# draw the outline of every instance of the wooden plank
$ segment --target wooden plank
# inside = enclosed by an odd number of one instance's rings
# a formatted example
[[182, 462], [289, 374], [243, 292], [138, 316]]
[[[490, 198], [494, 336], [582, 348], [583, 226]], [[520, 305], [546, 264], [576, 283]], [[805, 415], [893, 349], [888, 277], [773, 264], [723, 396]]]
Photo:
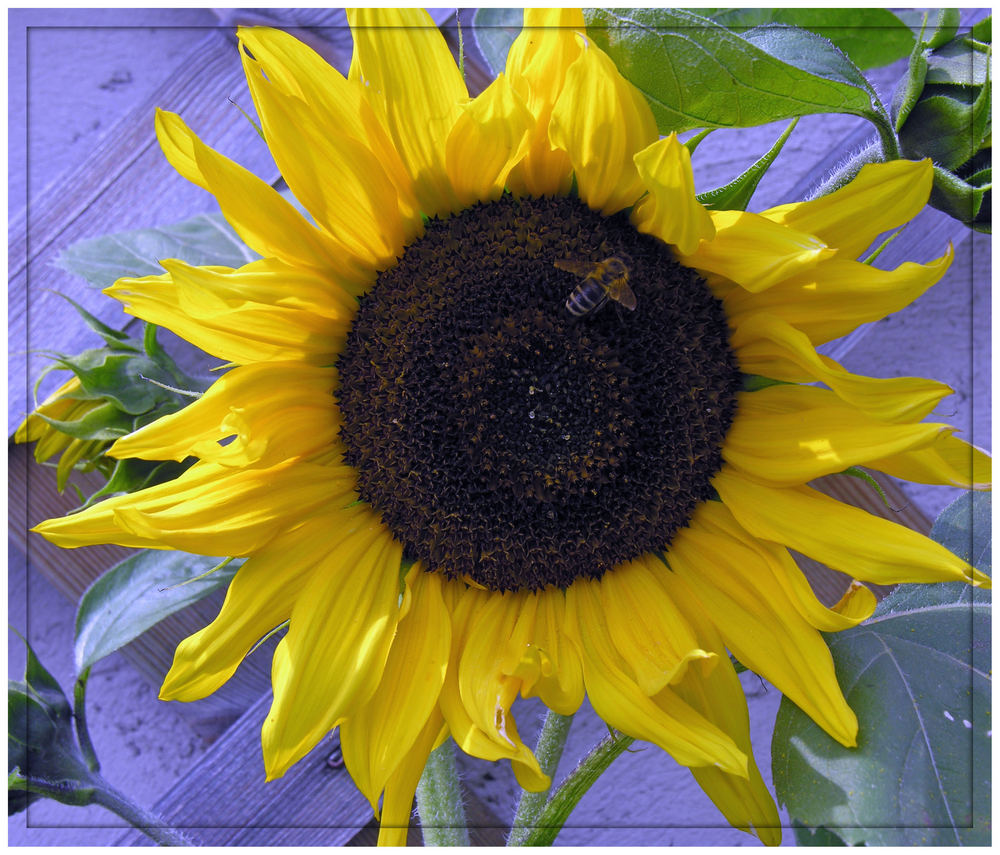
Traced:
[[[61, 495], [55, 490], [54, 470], [35, 464], [27, 446], [14, 446], [9, 451], [8, 508], [8, 538], [13, 558], [8, 572], [39, 572], [73, 603], [77, 602], [85, 589], [105, 571], [135, 551], [114, 546], [102, 545], [68, 550], [57, 547], [38, 535], [29, 533], [29, 527], [46, 518], [63, 515], [78, 504], [70, 489]], [[270, 687], [270, 662], [272, 645], [264, 645], [244, 661], [234, 677], [208, 698], [176, 707], [194, 731], [207, 740], [214, 739]], [[218, 592], [166, 618], [120, 651], [152, 685], [159, 686], [170, 666], [177, 643], [212, 622], [220, 607], [225, 592]], [[94, 473], [83, 475], [76, 473], [72, 479], [95, 490], [104, 480]]]
[[202, 139], [268, 181], [276, 181], [278, 174], [268, 151], [249, 123], [227, 99], [247, 104], [245, 81], [236, 50], [220, 30], [209, 31], [161, 87], [109, 131], [85, 168], [49, 186], [9, 223], [8, 311], [10, 355], [8, 366], [8, 436], [30, 408], [30, 385], [47, 363], [40, 355], [27, 355], [29, 349], [52, 347], [74, 354], [94, 345], [94, 336], [54, 291], [67, 293], [104, 321], [120, 327], [127, 318], [119, 305], [52, 264], [60, 250], [78, 241], [118, 231], [162, 225], [217, 208], [211, 196], [178, 176], [165, 160], [154, 138], [153, 119], [156, 106], [180, 113]]
[[[196, 845], [261, 846], [323, 845], [372, 845], [377, 834], [368, 802], [355, 787], [344, 765], [333, 766], [326, 761], [338, 746], [335, 736], [324, 740], [283, 777], [273, 782], [265, 782], [259, 730], [272, 702], [269, 692], [255, 703], [155, 805], [154, 811], [175, 828], [183, 829]], [[502, 845], [504, 825], [484, 804], [465, 792], [475, 844]], [[130, 828], [114, 845], [154, 845], [142, 832]], [[410, 841], [419, 844], [419, 830], [411, 827]]]

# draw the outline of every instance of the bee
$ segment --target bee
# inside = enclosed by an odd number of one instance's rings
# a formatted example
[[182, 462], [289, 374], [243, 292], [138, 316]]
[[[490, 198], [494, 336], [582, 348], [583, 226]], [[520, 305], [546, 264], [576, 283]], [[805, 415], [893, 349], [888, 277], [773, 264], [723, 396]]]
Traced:
[[570, 293], [565, 303], [567, 311], [574, 317], [581, 317], [602, 308], [609, 299], [632, 311], [636, 309], [637, 301], [634, 293], [628, 284], [630, 258], [622, 256], [612, 256], [599, 262], [571, 259], [562, 259], [554, 261], [554, 266], [583, 278], [582, 282]]

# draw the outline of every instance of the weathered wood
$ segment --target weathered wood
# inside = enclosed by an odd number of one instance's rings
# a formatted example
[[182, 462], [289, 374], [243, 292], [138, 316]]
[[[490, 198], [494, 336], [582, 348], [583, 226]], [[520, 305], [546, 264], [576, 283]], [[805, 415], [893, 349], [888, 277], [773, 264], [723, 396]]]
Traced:
[[[343, 764], [333, 768], [326, 760], [337, 745], [335, 738], [327, 738], [280, 779], [266, 783], [260, 741], [260, 727], [271, 705], [270, 693], [260, 698], [199, 760], [153, 808], [169, 824], [184, 831], [196, 845], [264, 846], [373, 844], [378, 832], [372, 822], [372, 811], [366, 799], [359, 793]], [[481, 802], [466, 792], [469, 821], [476, 844], [501, 845], [503, 823]], [[117, 840], [115, 845], [153, 845], [143, 833], [130, 829]], [[409, 842], [419, 845], [419, 829], [411, 828]]]
[[154, 137], [153, 118], [156, 107], [178, 112], [209, 146], [213, 146], [271, 183], [278, 174], [269, 153], [249, 123], [227, 99], [247, 104], [245, 81], [237, 53], [220, 30], [209, 31], [163, 85], [109, 131], [85, 168], [54, 183], [32, 200], [30, 207], [9, 223], [9, 293], [8, 436], [30, 408], [30, 385], [48, 362], [39, 355], [27, 356], [27, 350], [54, 347], [73, 354], [95, 345], [94, 335], [54, 291], [70, 294], [88, 310], [115, 327], [127, 320], [119, 305], [53, 265], [59, 251], [78, 241], [118, 231], [162, 225], [217, 208], [211, 196], [180, 178], [165, 160]]
[[[65, 514], [78, 504], [70, 488], [62, 494], [56, 492], [54, 470], [35, 464], [27, 446], [12, 446], [9, 450], [9, 473], [8, 490], [9, 524], [8, 535], [12, 554], [9, 572], [39, 572], [72, 602], [77, 602], [86, 588], [105, 571], [135, 551], [114, 546], [102, 545], [68, 550], [57, 547], [38, 535], [29, 532], [30, 527], [44, 519]], [[205, 739], [214, 739], [270, 687], [270, 646], [265, 645], [245, 660], [234, 677], [210, 697], [189, 704], [179, 704], [178, 708], [193, 730]], [[123, 649], [122, 653], [153, 686], [158, 686], [169, 668], [178, 642], [211, 622], [218, 612], [225, 592], [218, 592], [164, 619]], [[104, 481], [93, 472], [83, 476], [76, 472], [71, 478], [85, 488], [97, 489]]]

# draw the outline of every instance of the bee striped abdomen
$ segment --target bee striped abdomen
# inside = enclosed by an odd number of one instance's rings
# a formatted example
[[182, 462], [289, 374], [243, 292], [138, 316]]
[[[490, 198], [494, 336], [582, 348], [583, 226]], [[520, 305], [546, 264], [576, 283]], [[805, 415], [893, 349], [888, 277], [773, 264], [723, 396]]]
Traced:
[[576, 317], [580, 317], [598, 309], [607, 301], [608, 297], [606, 290], [600, 283], [592, 279], [588, 279], [575, 288], [566, 300], [565, 305], [570, 314]]

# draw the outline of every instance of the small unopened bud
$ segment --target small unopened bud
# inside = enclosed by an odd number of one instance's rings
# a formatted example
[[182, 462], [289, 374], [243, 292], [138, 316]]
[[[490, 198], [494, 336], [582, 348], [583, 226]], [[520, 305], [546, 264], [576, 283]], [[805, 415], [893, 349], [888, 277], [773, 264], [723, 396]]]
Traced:
[[991, 47], [991, 23], [989, 17], [964, 32], [958, 28], [958, 9], [944, 9], [938, 15], [936, 25], [928, 25], [910, 58], [908, 71], [895, 92], [892, 108], [902, 154], [911, 159], [932, 158], [936, 176], [929, 203], [978, 231], [989, 232], [991, 228], [991, 99], [989, 64]]

